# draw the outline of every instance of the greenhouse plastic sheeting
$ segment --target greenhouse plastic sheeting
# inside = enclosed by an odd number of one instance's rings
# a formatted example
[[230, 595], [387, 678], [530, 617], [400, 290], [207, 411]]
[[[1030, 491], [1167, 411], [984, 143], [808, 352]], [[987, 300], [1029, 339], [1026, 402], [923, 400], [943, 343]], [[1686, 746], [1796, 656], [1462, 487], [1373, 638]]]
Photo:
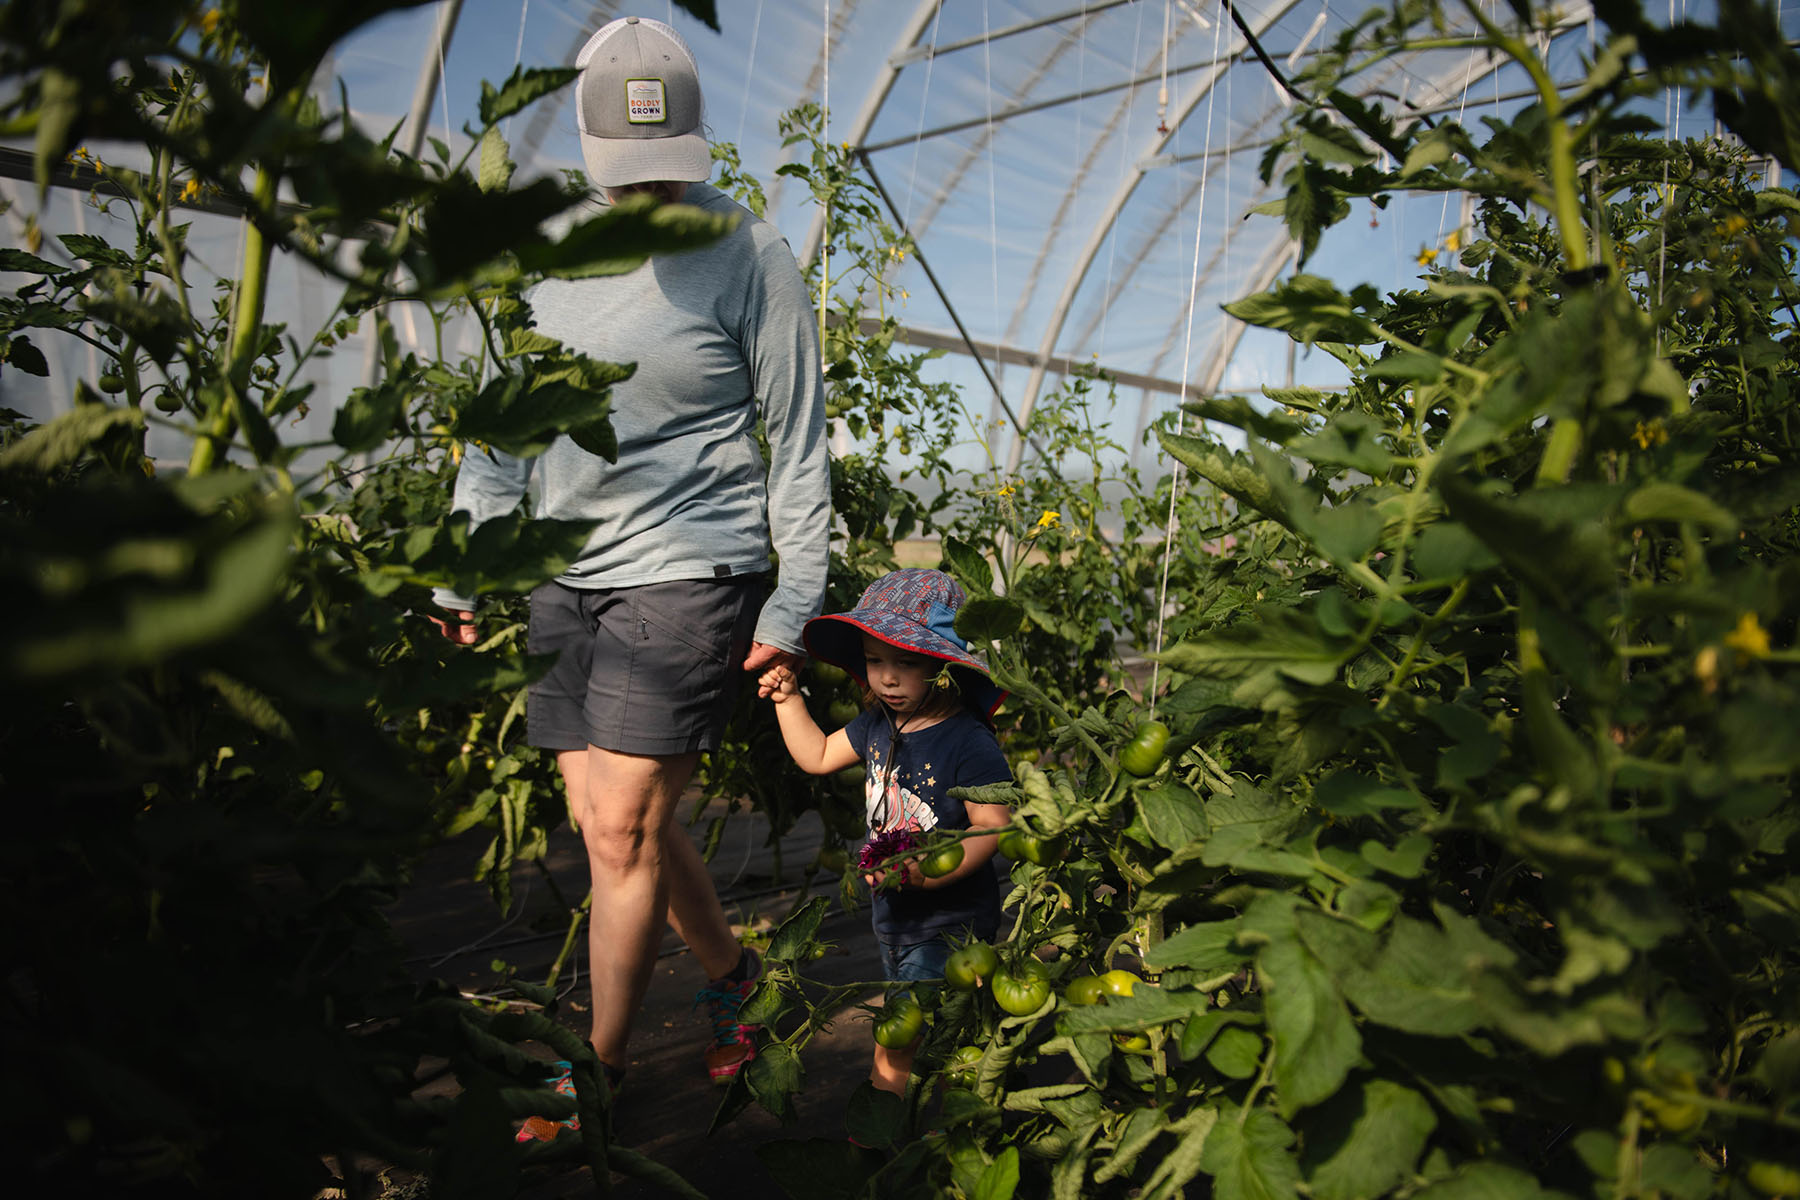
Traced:
[[[817, 209], [803, 183], [776, 173], [797, 152], [777, 132], [780, 115], [808, 102], [826, 109], [825, 138], [855, 148], [917, 250], [892, 267], [907, 340], [949, 351], [937, 369], [961, 385], [970, 408], [1003, 429], [1077, 367], [1101, 367], [1117, 384], [1103, 412], [1117, 441], [1135, 446], [1152, 416], [1198, 394], [1337, 380], [1336, 362], [1271, 334], [1247, 333], [1220, 308], [1294, 268], [1296, 251], [1278, 217], [1252, 212], [1282, 193], [1261, 180], [1258, 164], [1292, 100], [1269, 68], [1291, 77], [1365, 9], [1364, 0], [1254, 0], [1236, 8], [1270, 61], [1262, 62], [1218, 0], [736, 0], [720, 5], [720, 32], [667, 3], [632, 6], [559, 0], [444, 2], [380, 17], [335, 49], [320, 94], [334, 104], [340, 80], [359, 122], [376, 137], [401, 126], [422, 89], [431, 89], [427, 135], [457, 145], [485, 81], [500, 82], [517, 66], [569, 65], [594, 28], [628, 12], [670, 21], [689, 41], [701, 66], [711, 137], [739, 146], [744, 168], [766, 186], [772, 218], [803, 260], [825, 254]], [[1402, 119], [1460, 118], [1467, 125], [1527, 103], [1524, 73], [1481, 54], [1447, 49], [1393, 56], [1354, 82]], [[1330, 233], [1308, 268], [1341, 281], [1392, 289], [1416, 280], [1420, 252], [1441, 246], [1469, 214], [1431, 197], [1359, 208]], [[506, 130], [521, 177], [580, 168], [573, 111], [565, 92], [516, 116]], [[1570, 3], [1542, 42], [1558, 79], [1579, 80], [1596, 37], [1586, 4]], [[1712, 133], [1710, 119], [1668, 96], [1653, 115], [1677, 135]], [[333, 367], [326, 394], [360, 382], [348, 352]], [[299, 313], [318, 303], [297, 280], [287, 301]], [[210, 234], [229, 264], [230, 222]], [[403, 316], [402, 337], [431, 336]], [[65, 212], [91, 230], [102, 217]]]

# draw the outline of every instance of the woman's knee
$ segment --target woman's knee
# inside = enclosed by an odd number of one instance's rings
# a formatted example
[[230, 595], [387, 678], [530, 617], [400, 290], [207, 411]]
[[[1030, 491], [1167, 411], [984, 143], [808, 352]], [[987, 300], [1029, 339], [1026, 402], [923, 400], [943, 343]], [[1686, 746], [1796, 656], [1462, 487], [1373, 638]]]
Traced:
[[647, 864], [659, 862], [663, 859], [663, 831], [652, 821], [640, 817], [623, 819], [596, 819], [582, 829], [589, 856], [596, 866], [614, 872], [640, 869]]

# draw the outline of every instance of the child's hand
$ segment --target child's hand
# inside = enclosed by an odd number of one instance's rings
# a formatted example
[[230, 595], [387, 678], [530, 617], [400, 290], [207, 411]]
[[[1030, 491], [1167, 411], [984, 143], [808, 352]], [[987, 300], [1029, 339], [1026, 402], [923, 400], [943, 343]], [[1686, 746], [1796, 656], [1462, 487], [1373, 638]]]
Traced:
[[769, 698], [779, 705], [798, 694], [797, 673], [788, 665], [777, 665], [760, 676], [758, 683], [758, 697]]

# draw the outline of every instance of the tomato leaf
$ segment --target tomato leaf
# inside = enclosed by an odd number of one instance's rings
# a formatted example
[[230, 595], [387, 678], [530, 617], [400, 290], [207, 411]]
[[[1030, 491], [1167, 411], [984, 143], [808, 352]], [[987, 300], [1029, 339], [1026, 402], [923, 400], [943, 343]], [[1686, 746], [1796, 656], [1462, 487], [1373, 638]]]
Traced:
[[1207, 1132], [1199, 1159], [1199, 1169], [1213, 1177], [1216, 1200], [1297, 1200], [1300, 1170], [1289, 1148], [1294, 1142], [1294, 1132], [1270, 1109], [1258, 1107], [1245, 1112], [1234, 1104], [1221, 1103], [1215, 1122]]
[[497, 90], [486, 80], [482, 81], [478, 113], [484, 126], [493, 126], [542, 97], [563, 88], [580, 75], [576, 68], [526, 68], [519, 66]]
[[981, 1174], [973, 1194], [973, 1200], [1012, 1200], [1019, 1182], [1019, 1153], [1016, 1147], [1008, 1145]]
[[1258, 949], [1256, 967], [1265, 995], [1265, 1012], [1275, 1045], [1275, 1075], [1280, 1111], [1289, 1116], [1332, 1095], [1361, 1060], [1361, 1039], [1331, 973], [1299, 937], [1292, 896], [1260, 897], [1243, 915], [1244, 930], [1268, 939]]
[[772, 937], [766, 952], [767, 957], [774, 960], [789, 961], [796, 959], [813, 939], [830, 906], [830, 897], [815, 896], [783, 922]]
[[905, 1105], [899, 1096], [862, 1081], [850, 1096], [845, 1117], [846, 1130], [862, 1146], [881, 1148], [892, 1146], [901, 1133], [905, 1119]]
[[1348, 1088], [1320, 1109], [1308, 1135], [1307, 1155], [1317, 1163], [1310, 1172], [1309, 1187], [1316, 1200], [1353, 1200], [1382, 1195], [1411, 1175], [1438, 1120], [1429, 1102], [1414, 1090], [1379, 1077]]
[[1199, 798], [1189, 786], [1169, 781], [1150, 789], [1138, 792], [1136, 796], [1139, 811], [1149, 835], [1159, 845], [1172, 851], [1178, 851], [1206, 838], [1210, 827]]

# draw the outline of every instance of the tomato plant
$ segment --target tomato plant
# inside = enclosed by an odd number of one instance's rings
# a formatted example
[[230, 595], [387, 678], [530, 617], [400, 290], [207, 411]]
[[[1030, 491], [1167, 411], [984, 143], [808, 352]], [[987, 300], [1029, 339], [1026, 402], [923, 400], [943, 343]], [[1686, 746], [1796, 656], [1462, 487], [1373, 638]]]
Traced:
[[[76, 404], [39, 428], [0, 413], [1, 578], [20, 606], [2, 653], [8, 781], [39, 798], [1, 870], [27, 936], [8, 940], [9, 986], [30, 1000], [0, 1016], [3, 1094], [35, 1097], [8, 1125], [40, 1127], [24, 1187], [47, 1194], [367, 1194], [369, 1156], [421, 1173], [485, 1097], [542, 1082], [510, 1044], [534, 1039], [572, 1062], [581, 1107], [599, 1126], [597, 1064], [590, 1047], [555, 1019], [555, 988], [508, 980], [533, 1011], [501, 1015], [420, 978], [386, 921], [422, 852], [450, 834], [492, 831], [471, 870], [507, 909], [514, 866], [540, 857], [564, 807], [550, 757], [522, 744], [522, 687], [538, 675], [522, 641], [522, 593], [574, 560], [587, 527], [518, 517], [469, 533], [449, 511], [449, 478], [463, 452], [529, 454], [565, 433], [603, 451], [610, 437], [608, 388], [628, 372], [537, 335], [525, 291], [537, 279], [635, 259], [672, 240], [697, 245], [723, 228], [672, 230], [640, 210], [603, 232], [577, 215], [585, 197], [561, 177], [518, 180], [501, 127], [570, 81], [571, 71], [522, 69], [483, 92], [463, 145], [410, 153], [359, 128], [349, 98], [314, 86], [338, 39], [405, 6], [376, 0], [321, 24], [299, 6], [197, 6], [152, 0], [104, 12], [66, 1], [10, 10], [0, 27], [8, 125], [34, 131], [37, 178], [72, 180], [94, 215], [62, 233], [45, 225], [44, 190], [13, 207], [22, 232], [0, 252], [11, 281], [0, 311], [5, 371], [46, 372], [34, 339], [76, 339], [89, 356], [66, 385]], [[424, 618], [434, 584], [491, 600], [480, 653], [453, 649]], [[354, 336], [371, 348], [365, 384], [325, 393], [318, 364]], [[460, 1172], [495, 1180], [516, 1169], [512, 1146], [492, 1137], [459, 1139]], [[482, 330], [467, 352], [404, 351], [392, 318], [398, 307], [422, 329], [416, 347], [453, 346], [452, 322]], [[271, 278], [299, 278], [317, 304], [295, 319], [271, 311]], [[427, 1060], [450, 1066], [443, 1102], [421, 1109], [408, 1082]], [[244, 1073], [246, 1061], [304, 1063], [295, 1073]], [[536, 232], [563, 214], [575, 219], [574, 240]], [[237, 232], [214, 243], [202, 231], [223, 211]], [[329, 419], [303, 437], [291, 430], [318, 406]], [[122, 164], [99, 161], [88, 142], [119, 149]], [[134, 979], [128, 999], [102, 979]]]
[[[1158, 482], [1154, 496], [1173, 509], [1170, 604], [1152, 696], [1101, 684], [1107, 650], [1059, 617], [1070, 577], [1097, 578], [1103, 550], [1054, 528], [1021, 528], [1016, 496], [985, 498], [943, 543], [945, 563], [971, 593], [959, 632], [986, 646], [1032, 755], [1009, 750], [1017, 779], [979, 797], [1011, 806], [1009, 920], [990, 1006], [952, 994], [935, 1036], [988, 1047], [977, 1081], [945, 1101], [948, 1145], [928, 1167], [895, 1161], [870, 1187], [930, 1186], [931, 1170], [1016, 1156], [1019, 1194], [1374, 1197], [1710, 1196], [1783, 1182], [1736, 1177], [1748, 1161], [1784, 1164], [1800, 1115], [1791, 984], [1800, 925], [1794, 910], [1800, 588], [1798, 202], [1762, 156], [1797, 166], [1775, 113], [1800, 66], [1767, 11], [1728, 2], [1717, 23], [1660, 27], [1633, 4], [1609, 6], [1598, 23], [1591, 73], [1574, 94], [1549, 86], [1547, 26], [1429, 4], [1380, 10], [1354, 22], [1290, 81], [1299, 97], [1262, 166], [1300, 265], [1230, 313], [1343, 362], [1347, 386], [1199, 398], [1155, 433], [1189, 483]], [[1329, 109], [1348, 82], [1453, 27], [1530, 78], [1530, 103], [1472, 126], [1372, 103]], [[1422, 191], [1468, 217], [1420, 254], [1421, 281], [1388, 294], [1305, 271], [1328, 227]], [[1743, 142], [1646, 140], [1641, 104], [1647, 80], [1702, 92]], [[1126, 979], [1076, 975], [1052, 1009], [1015, 974], [1041, 957], [1063, 963], [1131, 963]], [[1129, 544], [1105, 570], [1122, 596], [1141, 586]], [[1062, 406], [1047, 434], [1074, 436], [1080, 407]]]

